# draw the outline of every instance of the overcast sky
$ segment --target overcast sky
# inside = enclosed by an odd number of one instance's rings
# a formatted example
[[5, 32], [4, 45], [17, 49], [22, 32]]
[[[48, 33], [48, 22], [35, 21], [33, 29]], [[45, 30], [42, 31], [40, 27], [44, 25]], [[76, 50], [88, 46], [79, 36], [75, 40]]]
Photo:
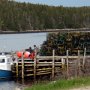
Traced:
[[51, 5], [56, 6], [61, 6], [59, 5], [68, 6], [90, 6], [90, 0], [16, 0], [14, 1], [24, 2], [28, 2], [36, 4], [36, 3], [43, 4]]

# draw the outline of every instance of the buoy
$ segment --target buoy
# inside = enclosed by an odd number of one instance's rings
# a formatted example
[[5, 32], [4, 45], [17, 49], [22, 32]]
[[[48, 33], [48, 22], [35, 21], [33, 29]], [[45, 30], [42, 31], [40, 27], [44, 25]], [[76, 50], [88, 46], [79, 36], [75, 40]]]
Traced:
[[23, 52], [19, 51], [16, 53], [19, 58], [21, 58], [23, 54]]
[[30, 52], [26, 51], [24, 54], [24, 58], [29, 58]]
[[30, 55], [30, 59], [34, 59], [35, 55], [35, 53], [33, 51]]

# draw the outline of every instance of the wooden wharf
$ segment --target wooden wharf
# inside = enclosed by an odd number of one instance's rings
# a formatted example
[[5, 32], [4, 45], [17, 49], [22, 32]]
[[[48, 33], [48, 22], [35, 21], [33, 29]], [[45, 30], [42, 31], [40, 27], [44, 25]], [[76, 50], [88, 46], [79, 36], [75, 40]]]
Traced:
[[[12, 71], [15, 78], [22, 78], [20, 79], [29, 78], [30, 80], [30, 77], [33, 77], [34, 80], [36, 80], [36, 77], [44, 75], [49, 75], [50, 77], [50, 78], [54, 79], [55, 76], [58, 72], [59, 74], [58, 73], [59, 77], [61, 72], [64, 76], [64, 77], [68, 78], [72, 76], [73, 74], [75, 78], [76, 77], [79, 75], [81, 75], [81, 72], [85, 71], [86, 68], [85, 68], [87, 60], [89, 61], [90, 60], [90, 56], [87, 56], [86, 53], [86, 48], [84, 51], [84, 55], [80, 55], [80, 51], [78, 49], [78, 55], [76, 56], [69, 56], [68, 51], [67, 49], [66, 54], [68, 55], [64, 56], [55, 56], [55, 50], [53, 50], [52, 55], [53, 56], [40, 56], [36, 55], [34, 59], [35, 60], [32, 60], [29, 58], [26, 59], [22, 57], [23, 58], [16, 58], [17, 61], [14, 64], [12, 68]], [[88, 66], [90, 66], [89, 64]]]

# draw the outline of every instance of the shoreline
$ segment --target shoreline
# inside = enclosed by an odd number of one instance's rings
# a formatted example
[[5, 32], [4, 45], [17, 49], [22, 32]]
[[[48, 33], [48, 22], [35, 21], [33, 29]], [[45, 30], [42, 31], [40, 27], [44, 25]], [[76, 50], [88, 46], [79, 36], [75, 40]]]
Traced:
[[69, 28], [65, 28], [67, 29], [50, 29], [36, 30], [32, 30], [18, 31], [4, 31], [0, 30], [0, 34], [16, 34], [29, 33], [38, 33], [51, 32], [90, 32], [90, 28], [79, 28], [75, 29]]

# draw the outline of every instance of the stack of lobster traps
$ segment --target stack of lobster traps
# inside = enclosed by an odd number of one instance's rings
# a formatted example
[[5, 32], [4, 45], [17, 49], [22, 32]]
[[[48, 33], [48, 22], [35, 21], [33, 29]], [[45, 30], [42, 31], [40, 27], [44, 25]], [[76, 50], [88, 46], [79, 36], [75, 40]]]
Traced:
[[47, 36], [47, 40], [43, 42], [42, 46], [41, 47], [40, 54], [43, 56], [48, 56], [52, 55], [52, 51], [54, 48], [55, 52], [55, 55], [66, 55], [66, 50], [69, 50], [69, 55], [77, 55], [78, 54], [78, 50], [80, 50], [80, 54], [82, 54], [83, 56], [84, 52], [84, 48], [86, 48], [86, 52], [87, 50], [86, 54], [90, 55], [90, 33], [88, 32], [75, 32], [71, 33], [73, 32], [70, 32], [66, 33], [49, 33]]

